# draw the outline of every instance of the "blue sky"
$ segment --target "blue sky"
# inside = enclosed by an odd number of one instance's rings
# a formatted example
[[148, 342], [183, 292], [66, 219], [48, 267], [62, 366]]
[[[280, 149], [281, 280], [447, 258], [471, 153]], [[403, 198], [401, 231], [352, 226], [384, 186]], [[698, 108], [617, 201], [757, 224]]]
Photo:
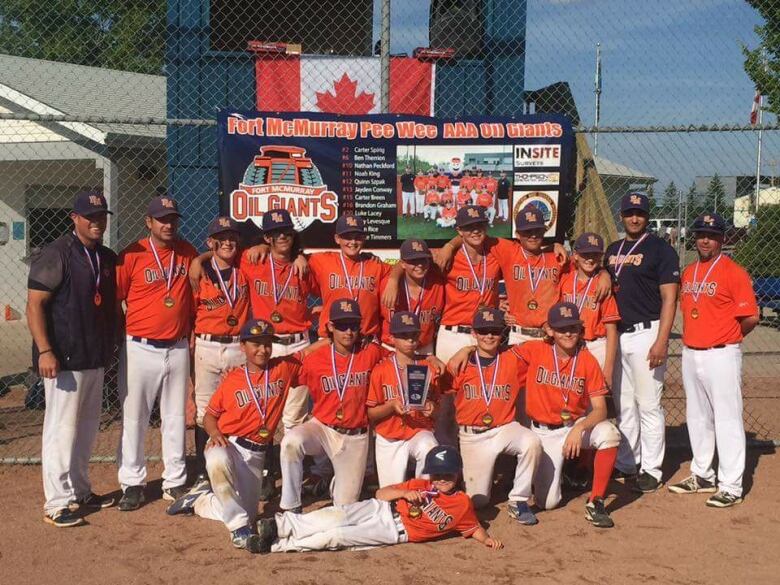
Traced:
[[[527, 0], [526, 89], [534, 89], [562, 79], [571, 85], [583, 123], [591, 126], [594, 118], [594, 80], [595, 42], [602, 44], [602, 126], [633, 126], [705, 124], [747, 124], [754, 90], [743, 68], [741, 42], [754, 47], [758, 41], [753, 28], [761, 22], [756, 12], [742, 0]], [[599, 142], [600, 155], [658, 177], [657, 191], [661, 191], [671, 179], [687, 188], [697, 175], [754, 174], [756, 133], [676, 134], [601, 135]], [[428, 3], [409, 0], [392, 0], [392, 52], [409, 51], [416, 46], [427, 45]], [[765, 133], [763, 160], [780, 159], [780, 134]], [[763, 172], [770, 173], [770, 166], [764, 165]], [[375, 0], [377, 19], [379, 2]]]

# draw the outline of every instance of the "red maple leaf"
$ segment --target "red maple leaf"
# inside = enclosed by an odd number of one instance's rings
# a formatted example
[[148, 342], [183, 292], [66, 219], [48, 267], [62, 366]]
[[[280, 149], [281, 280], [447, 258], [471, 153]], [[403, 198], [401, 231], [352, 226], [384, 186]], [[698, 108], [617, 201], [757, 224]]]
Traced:
[[325, 92], [315, 92], [317, 100], [316, 104], [319, 110], [323, 112], [346, 114], [368, 114], [374, 106], [374, 93], [361, 92], [360, 95], [356, 95], [357, 85], [357, 81], [351, 80], [349, 76], [345, 73], [339, 80], [334, 83], [335, 95], [329, 90]]

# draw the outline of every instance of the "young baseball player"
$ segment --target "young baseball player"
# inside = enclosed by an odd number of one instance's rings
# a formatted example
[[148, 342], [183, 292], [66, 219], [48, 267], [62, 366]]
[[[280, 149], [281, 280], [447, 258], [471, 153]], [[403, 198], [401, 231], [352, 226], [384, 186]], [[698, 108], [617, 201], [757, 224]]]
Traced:
[[[433, 418], [434, 402], [438, 397], [442, 381], [430, 357], [424, 358], [417, 353], [421, 332], [420, 318], [414, 313], [409, 311], [395, 311], [389, 327], [396, 351], [372, 370], [367, 402], [369, 419], [376, 431], [376, 468], [380, 487], [396, 484], [405, 480], [407, 466], [410, 458], [416, 461], [416, 477], [420, 476], [426, 454], [438, 444], [433, 433], [434, 422]], [[420, 410], [411, 410], [407, 401], [409, 392], [407, 370], [408, 365], [425, 365], [428, 369], [428, 376], [424, 383], [427, 387], [427, 398]]]
[[451, 179], [445, 174], [443, 169], [439, 169], [435, 175], [436, 179], [436, 189], [441, 192], [451, 189]]
[[489, 227], [493, 227], [493, 225], [496, 213], [493, 195], [487, 189], [482, 191], [477, 194], [477, 205], [485, 209], [486, 216], [489, 222]]
[[260, 520], [258, 536], [252, 538], [260, 552], [281, 552], [327, 550], [431, 541], [456, 531], [494, 550], [504, 547], [500, 540], [491, 537], [479, 524], [468, 496], [458, 488], [462, 463], [456, 448], [448, 446], [439, 446], [431, 450], [426, 457], [423, 473], [431, 479], [416, 479], [378, 489], [375, 498], [338, 508], [328, 507], [307, 514], [281, 513], [274, 518]]
[[429, 189], [425, 197], [425, 204], [423, 214], [423, 218], [427, 221], [435, 221], [438, 214], [441, 198], [439, 192], [433, 189]]
[[73, 223], [73, 231], [60, 237], [32, 257], [28, 281], [27, 321], [33, 340], [33, 366], [43, 380], [45, 403], [41, 453], [44, 494], [44, 521], [56, 527], [71, 527], [83, 524], [85, 519], [72, 508], [105, 508], [114, 504], [113, 498], [98, 496], [92, 492], [88, 474], [89, 462], [99, 427], [105, 369], [112, 361], [115, 342], [116, 310], [115, 276], [116, 254], [101, 244], [109, 212], [103, 194], [85, 192], [76, 196], [70, 216]]
[[[468, 194], [470, 198], [474, 188], [475, 181], [475, 177], [471, 175], [472, 174], [465, 170], [463, 178], [461, 178], [459, 194], [464, 193]], [[474, 204], [474, 200], [470, 200], [467, 204]]]
[[440, 211], [441, 215], [436, 221], [437, 225], [442, 228], [450, 228], [455, 227], [456, 223], [457, 213], [457, 209], [452, 204], [448, 202]]
[[441, 197], [439, 212], [445, 207], [450, 206], [455, 206], [455, 196], [450, 188], [448, 188], [440, 193]]
[[[526, 365], [512, 349], [500, 351], [499, 347], [506, 328], [503, 313], [498, 309], [486, 307], [475, 312], [472, 325], [473, 336], [476, 341], [476, 352], [472, 354], [464, 368], [455, 365], [455, 361], [450, 362], [449, 368], [454, 374], [452, 385], [461, 452], [463, 458], [466, 490], [478, 508], [486, 505], [490, 500], [495, 461], [499, 454], [506, 453], [517, 458], [513, 487], [509, 494], [508, 513], [512, 518], [525, 525], [534, 525], [538, 521], [528, 505], [534, 473], [541, 454], [541, 443], [535, 434], [516, 421], [516, 405], [526, 372]], [[470, 352], [475, 348], [471, 347], [464, 350]]]
[[196, 514], [200, 517], [222, 521], [231, 533], [231, 541], [236, 548], [246, 548], [255, 523], [262, 481], [266, 446], [272, 438], [281, 419], [287, 392], [296, 382], [301, 370], [301, 358], [316, 347], [312, 345], [293, 356], [272, 357], [273, 326], [270, 322], [252, 319], [240, 329], [240, 346], [245, 363], [227, 374], [209, 401], [203, 424], [210, 439], [205, 450], [206, 466], [212, 486], [195, 486], [190, 492], [176, 500], [167, 510], [168, 515]]
[[365, 471], [369, 444], [366, 408], [370, 372], [382, 358], [383, 350], [378, 343], [360, 343], [361, 309], [357, 301], [351, 298], [339, 298], [330, 303], [326, 325], [333, 343], [308, 355], [304, 360], [300, 382], [308, 386], [313, 402], [313, 418], [286, 433], [281, 444], [282, 492], [280, 507], [285, 510], [298, 510], [301, 506], [301, 489], [303, 477], [303, 459], [307, 455], [317, 458], [324, 454], [330, 459], [335, 472], [331, 487], [334, 505], [341, 506], [354, 502], [358, 499]]
[[195, 308], [194, 345], [194, 389], [196, 408], [196, 420], [195, 435], [197, 484], [209, 480], [206, 474], [204, 451], [208, 436], [202, 424], [208, 403], [225, 372], [244, 363], [245, 358], [240, 346], [238, 336], [241, 326], [247, 321], [249, 310], [249, 296], [246, 276], [237, 269], [239, 234], [238, 223], [227, 217], [219, 217], [209, 222], [207, 246], [214, 254], [203, 267], [197, 286], [193, 287]]
[[516, 348], [516, 353], [527, 364], [525, 409], [530, 419], [532, 431], [540, 438], [543, 451], [533, 481], [535, 502], [541, 509], [551, 509], [559, 504], [561, 497], [561, 479], [564, 460], [578, 458], [582, 449], [595, 449], [592, 492], [586, 505], [586, 517], [594, 526], [608, 528], [614, 525], [604, 505], [604, 498], [617, 455], [620, 436], [616, 427], [606, 419], [607, 411], [605, 397], [607, 389], [599, 364], [586, 348], [582, 348], [580, 343], [583, 327], [576, 305], [564, 302], [554, 305], [548, 312], [545, 329], [552, 342], [537, 340], [524, 343]]
[[425, 194], [428, 189], [428, 179], [426, 175], [424, 175], [422, 171], [419, 170], [414, 180], [415, 198], [415, 215], [419, 216], [423, 214], [423, 210], [425, 203]]
[[118, 452], [118, 477], [123, 493], [119, 506], [120, 511], [137, 510], [143, 502], [147, 471], [144, 454], [144, 442], [149, 423], [150, 414], [156, 398], [160, 398], [163, 470], [163, 499], [172, 501], [186, 493], [185, 442], [185, 409], [190, 368], [189, 361], [189, 338], [194, 314], [192, 289], [188, 277], [190, 262], [198, 255], [193, 246], [178, 237], [179, 212], [175, 200], [167, 196], [157, 196], [149, 203], [145, 222], [150, 235], [130, 245], [119, 256], [117, 267], [117, 301], [126, 305], [126, 341], [120, 353], [119, 375], [120, 379], [119, 390], [123, 413], [122, 437]]
[[[684, 270], [682, 277], [681, 309], [683, 314], [683, 340], [682, 371], [686, 400], [686, 418], [693, 455], [690, 477], [668, 488], [675, 493], [716, 493], [705, 502], [710, 507], [725, 508], [742, 502], [742, 479], [745, 466], [745, 435], [743, 425], [741, 385], [741, 341], [759, 323], [759, 312], [750, 277], [745, 270], [722, 252], [726, 224], [722, 217], [714, 213], [706, 213], [699, 216], [693, 224], [698, 259]], [[717, 476], [712, 466], [716, 449], [718, 456]]]
[[456, 200], [458, 209], [467, 205], [472, 205], [471, 189], [467, 189], [461, 188], [458, 193]]

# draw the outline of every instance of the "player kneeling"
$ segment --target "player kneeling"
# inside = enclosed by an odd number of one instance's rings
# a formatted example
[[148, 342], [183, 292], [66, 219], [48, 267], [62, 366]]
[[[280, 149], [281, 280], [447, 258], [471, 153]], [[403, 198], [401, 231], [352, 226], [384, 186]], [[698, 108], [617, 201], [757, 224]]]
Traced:
[[258, 543], [249, 539], [253, 533], [262, 482], [266, 446], [272, 439], [281, 418], [289, 388], [297, 385], [303, 355], [328, 342], [319, 342], [291, 356], [271, 359], [274, 330], [272, 324], [263, 320], [250, 320], [240, 330], [240, 344], [246, 358], [246, 365], [230, 371], [219, 386], [209, 402], [203, 423], [209, 439], [204, 452], [207, 471], [211, 485], [201, 484], [174, 502], [166, 512], [171, 515], [196, 513], [200, 517], [223, 521], [231, 533], [232, 544], [237, 548], [250, 548]]
[[[586, 505], [586, 517], [594, 526], [607, 528], [615, 525], [604, 507], [604, 496], [616, 459], [620, 436], [616, 427], [606, 419], [607, 409], [605, 396], [608, 391], [598, 362], [581, 343], [583, 327], [576, 304], [559, 302], [549, 310], [545, 330], [552, 343], [541, 340], [529, 341], [516, 348], [517, 353], [528, 365], [526, 380], [526, 412], [531, 421], [531, 428], [541, 440], [543, 453], [534, 476], [534, 496], [538, 507], [548, 509], [556, 507], [561, 500], [561, 479], [564, 460], [578, 458], [582, 449], [595, 449], [592, 492]], [[586, 415], [589, 405], [592, 411]]]
[[378, 489], [375, 498], [339, 507], [328, 507], [306, 514], [287, 512], [277, 514], [274, 519], [262, 519], [259, 524], [259, 535], [250, 538], [260, 552], [281, 552], [327, 550], [431, 541], [456, 531], [494, 550], [504, 548], [500, 540], [491, 537], [479, 524], [470, 499], [458, 486], [462, 463], [457, 450], [450, 446], [437, 446], [426, 455], [423, 473], [430, 475], [430, 479], [417, 479]]

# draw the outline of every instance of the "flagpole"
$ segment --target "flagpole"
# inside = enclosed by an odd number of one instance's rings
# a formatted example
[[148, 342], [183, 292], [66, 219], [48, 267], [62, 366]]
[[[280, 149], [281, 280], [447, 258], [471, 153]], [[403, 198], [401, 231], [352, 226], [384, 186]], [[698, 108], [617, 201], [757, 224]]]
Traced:
[[594, 90], [595, 96], [595, 118], [594, 145], [593, 154], [595, 158], [598, 153], [598, 130], [600, 122], [601, 84], [601, 54], [600, 43], [596, 43], [596, 65]]
[[381, 15], [380, 48], [381, 78], [381, 113], [389, 113], [390, 75], [390, 42], [391, 14], [391, 0], [382, 0]]
[[754, 200], [754, 216], [758, 214], [760, 202], [760, 177], [761, 167], [762, 145], [762, 118], [763, 120], [762, 104], [763, 96], [759, 94], [757, 118], [759, 128], [758, 132], [757, 147], [756, 174]]

